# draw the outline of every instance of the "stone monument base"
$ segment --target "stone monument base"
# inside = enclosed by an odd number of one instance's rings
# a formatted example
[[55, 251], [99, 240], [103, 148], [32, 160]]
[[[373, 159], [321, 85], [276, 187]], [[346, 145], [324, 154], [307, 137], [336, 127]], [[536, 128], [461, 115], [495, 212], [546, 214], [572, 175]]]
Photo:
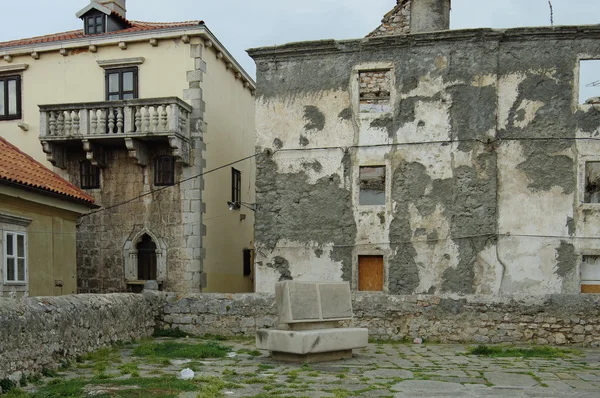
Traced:
[[256, 348], [271, 351], [273, 359], [294, 362], [317, 362], [338, 360], [352, 357], [352, 349], [361, 348], [368, 346], [368, 328], [331, 328], [329, 329], [303, 330], [288, 330], [262, 329], [257, 331], [256, 340]]
[[352, 358], [352, 350], [347, 350], [335, 351], [319, 353], [298, 354], [275, 351], [271, 352], [271, 358], [277, 361], [297, 363], [312, 363], [334, 361]]

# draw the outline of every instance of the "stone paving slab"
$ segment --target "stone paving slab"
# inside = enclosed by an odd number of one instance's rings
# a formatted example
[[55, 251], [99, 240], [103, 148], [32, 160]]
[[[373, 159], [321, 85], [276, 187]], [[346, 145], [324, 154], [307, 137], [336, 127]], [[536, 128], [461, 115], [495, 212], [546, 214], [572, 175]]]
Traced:
[[[583, 349], [580, 356], [544, 359], [504, 358], [490, 358], [465, 355], [465, 345], [434, 345], [370, 344], [365, 350], [357, 350], [352, 359], [309, 365], [282, 363], [271, 360], [267, 352], [248, 352], [254, 348], [247, 342], [224, 341], [230, 347], [234, 352], [227, 358], [194, 360], [185, 357], [163, 361], [145, 362], [143, 358], [134, 357], [132, 346], [120, 350], [121, 362], [112, 364], [103, 372], [103, 376], [121, 380], [131, 378], [129, 374], [121, 375], [122, 364], [139, 363], [137, 371], [142, 378], [174, 377], [185, 367], [194, 367], [197, 378], [213, 378], [227, 383], [222, 392], [224, 397], [254, 397], [278, 396], [319, 398], [360, 397], [514, 397], [518, 398], [537, 397], [553, 398], [580, 397], [600, 397], [600, 349]], [[93, 362], [86, 361], [62, 372], [61, 377], [66, 380], [81, 377], [91, 378], [97, 375]], [[184, 341], [188, 343], [203, 342], [198, 339], [170, 339], [175, 342]], [[184, 392], [179, 397], [194, 398], [198, 393]], [[28, 392], [40, 387], [30, 386]]]

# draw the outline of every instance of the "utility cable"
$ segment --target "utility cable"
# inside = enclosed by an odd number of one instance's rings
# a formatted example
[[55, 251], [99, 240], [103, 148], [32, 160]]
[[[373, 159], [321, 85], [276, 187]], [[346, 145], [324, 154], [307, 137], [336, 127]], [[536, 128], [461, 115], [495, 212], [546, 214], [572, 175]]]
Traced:
[[[324, 150], [339, 149], [345, 151], [352, 149], [359, 149], [385, 147], [408, 146], [430, 144], [448, 144], [466, 142], [476, 142], [487, 145], [504, 141], [549, 141], [562, 140], [566, 141], [589, 140], [600, 140], [600, 137], [550, 137], [546, 138], [540, 137], [518, 137], [512, 138], [500, 138], [484, 140], [474, 138], [470, 139], [445, 140], [391, 143], [343, 146], [334, 146], [301, 148], [283, 148], [277, 149], [271, 152], [271, 156], [279, 152], [313, 151]], [[96, 214], [130, 203], [143, 197], [165, 190], [196, 178], [204, 176], [214, 172], [250, 159], [257, 157], [260, 153], [256, 153], [237, 160], [192, 176], [176, 182], [172, 185], [162, 187], [146, 192], [122, 202], [87, 213], [80, 217], [90, 216]]]

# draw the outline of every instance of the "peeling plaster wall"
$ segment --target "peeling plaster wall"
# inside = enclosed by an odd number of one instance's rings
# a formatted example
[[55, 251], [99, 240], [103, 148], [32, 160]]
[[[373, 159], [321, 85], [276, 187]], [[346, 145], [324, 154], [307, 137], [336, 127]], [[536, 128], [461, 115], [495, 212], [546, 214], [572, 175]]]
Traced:
[[[256, 289], [260, 292], [273, 292], [273, 283], [281, 278], [305, 280], [346, 280], [358, 289], [358, 255], [384, 255], [384, 291], [393, 294], [455, 293], [470, 294], [521, 293], [579, 293], [579, 270], [581, 254], [600, 254], [600, 206], [582, 203], [586, 160], [600, 161], [600, 143], [573, 139], [596, 137], [600, 131], [600, 115], [589, 105], [578, 105], [578, 59], [600, 56], [600, 28], [561, 27], [496, 31], [485, 29], [378, 38], [356, 41], [320, 41], [249, 50], [257, 64], [258, 95], [257, 100], [257, 202], [262, 205], [256, 215]], [[391, 112], [365, 113], [358, 108], [360, 70], [391, 70]], [[359, 206], [359, 166], [386, 166], [386, 203], [382, 206]]]

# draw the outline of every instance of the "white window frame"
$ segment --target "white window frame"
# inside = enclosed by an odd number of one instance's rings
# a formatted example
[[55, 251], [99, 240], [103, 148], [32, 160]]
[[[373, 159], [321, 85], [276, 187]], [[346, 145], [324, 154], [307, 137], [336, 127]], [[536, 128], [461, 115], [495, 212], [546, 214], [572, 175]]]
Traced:
[[[28, 280], [28, 243], [27, 234], [23, 232], [9, 231], [4, 231], [3, 236], [3, 267], [4, 285], [26, 285]], [[16, 259], [15, 260], [15, 272], [16, 280], [11, 280], [8, 279], [7, 265], [9, 257]], [[24, 239], [24, 252], [22, 257], [18, 256], [17, 247], [17, 237], [21, 235]], [[13, 255], [9, 256], [7, 248], [7, 235], [13, 235]], [[24, 271], [23, 280], [19, 280], [18, 269], [18, 259], [24, 259]]]

